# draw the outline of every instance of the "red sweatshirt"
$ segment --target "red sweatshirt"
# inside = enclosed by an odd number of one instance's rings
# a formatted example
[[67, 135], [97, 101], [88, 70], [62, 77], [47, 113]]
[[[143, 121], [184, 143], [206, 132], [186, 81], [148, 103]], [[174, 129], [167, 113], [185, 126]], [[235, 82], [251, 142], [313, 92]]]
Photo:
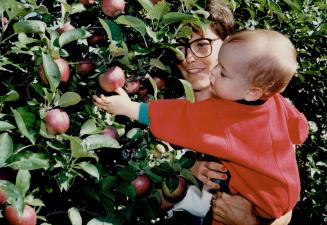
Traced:
[[262, 105], [246, 105], [235, 102], [213, 98], [199, 102], [191, 103], [186, 100], [166, 100], [150, 101], [149, 106], [149, 112], [150, 128], [155, 137], [173, 144], [214, 156], [221, 159], [228, 160], [224, 164], [231, 174], [229, 188], [233, 194], [241, 194], [255, 205], [256, 213], [265, 218], [277, 218], [293, 209], [298, 200], [300, 192], [300, 182], [295, 153], [294, 144], [302, 144], [308, 136], [308, 123], [305, 117], [279, 94], [272, 97]]

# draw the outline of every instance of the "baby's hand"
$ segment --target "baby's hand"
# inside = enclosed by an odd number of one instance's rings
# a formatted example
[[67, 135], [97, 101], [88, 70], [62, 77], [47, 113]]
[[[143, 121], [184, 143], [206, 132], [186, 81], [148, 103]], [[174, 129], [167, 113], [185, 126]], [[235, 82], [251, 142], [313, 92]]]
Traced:
[[131, 101], [131, 100], [128, 95], [122, 88], [119, 88], [114, 91], [119, 95], [116, 95], [108, 97], [107, 97], [103, 95], [97, 96], [94, 95], [93, 97], [96, 106], [110, 113], [117, 115], [122, 115], [130, 117], [132, 119], [138, 119], [138, 117], [139, 103]]

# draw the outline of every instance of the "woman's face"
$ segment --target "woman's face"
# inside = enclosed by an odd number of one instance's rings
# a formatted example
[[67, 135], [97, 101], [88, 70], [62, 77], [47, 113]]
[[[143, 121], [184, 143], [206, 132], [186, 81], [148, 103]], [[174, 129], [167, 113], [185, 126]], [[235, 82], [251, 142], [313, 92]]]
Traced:
[[189, 42], [199, 39], [203, 38], [214, 39], [219, 39], [211, 42], [212, 46], [212, 54], [204, 58], [200, 58], [196, 57], [192, 51], [188, 48], [186, 52], [185, 59], [184, 61], [178, 64], [178, 68], [179, 68], [185, 80], [189, 81], [192, 85], [193, 89], [196, 91], [202, 91], [210, 88], [210, 81], [209, 79], [210, 75], [210, 71], [215, 67], [218, 62], [218, 53], [223, 42], [215, 32], [211, 28], [208, 28], [203, 32], [203, 36], [193, 31], [192, 37]]

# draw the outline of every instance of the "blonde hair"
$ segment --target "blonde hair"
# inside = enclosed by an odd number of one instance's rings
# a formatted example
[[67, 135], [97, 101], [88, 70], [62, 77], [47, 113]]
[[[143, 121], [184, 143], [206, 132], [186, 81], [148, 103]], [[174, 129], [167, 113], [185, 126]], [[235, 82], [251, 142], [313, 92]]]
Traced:
[[233, 14], [229, 7], [227, 6], [223, 0], [209, 0], [208, 4], [207, 9], [210, 14], [209, 19], [210, 19], [214, 22], [210, 25], [216, 32], [219, 37], [223, 40], [230, 34], [234, 32], [234, 19]]
[[264, 97], [268, 97], [285, 89], [292, 77], [296, 74], [297, 64], [297, 53], [295, 48], [291, 41], [285, 36], [277, 31], [269, 30], [251, 30], [247, 31], [242, 31], [231, 35], [225, 40], [222, 47], [232, 44], [238, 47], [244, 47], [250, 57], [244, 57], [245, 65], [246, 63], [245, 73], [249, 78], [250, 83], [256, 87], [259, 87], [263, 89]]

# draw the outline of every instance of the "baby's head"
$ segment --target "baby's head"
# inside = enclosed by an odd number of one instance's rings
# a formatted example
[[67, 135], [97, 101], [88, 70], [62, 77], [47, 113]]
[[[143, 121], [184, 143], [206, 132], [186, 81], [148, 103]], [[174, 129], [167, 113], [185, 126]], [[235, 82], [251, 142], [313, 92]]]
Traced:
[[[261, 99], [265, 99], [276, 93], [283, 91], [286, 87], [291, 79], [296, 74], [297, 64], [297, 55], [295, 47], [287, 37], [278, 32], [270, 30], [253, 30], [249, 31], [244, 31], [236, 33], [226, 38], [221, 48], [219, 55], [219, 64], [230, 66], [231, 71], [239, 76], [248, 80], [249, 88], [253, 88], [253, 99], [249, 98], [250, 101]], [[234, 65], [226, 63], [228, 60], [232, 61]]]

